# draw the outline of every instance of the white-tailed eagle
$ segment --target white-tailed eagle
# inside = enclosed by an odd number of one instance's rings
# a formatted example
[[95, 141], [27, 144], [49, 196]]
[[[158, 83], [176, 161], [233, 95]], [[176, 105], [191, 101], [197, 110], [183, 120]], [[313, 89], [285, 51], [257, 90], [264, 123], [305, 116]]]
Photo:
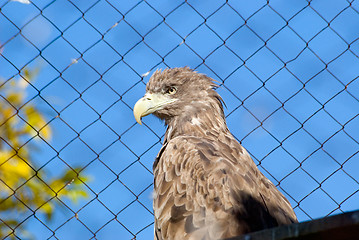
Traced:
[[211, 78], [187, 68], [175, 68], [156, 71], [150, 79], [146, 87], [146, 94], [134, 105], [134, 115], [137, 122], [141, 124], [141, 118], [152, 113], [159, 118], [164, 120], [167, 127], [163, 145], [154, 162], [154, 192], [155, 240], [183, 240], [222, 239], [277, 226], [297, 222], [296, 216], [289, 202], [265, 176], [260, 172], [248, 153], [233, 136], [227, 128], [222, 103], [222, 99], [215, 90], [217, 86]]

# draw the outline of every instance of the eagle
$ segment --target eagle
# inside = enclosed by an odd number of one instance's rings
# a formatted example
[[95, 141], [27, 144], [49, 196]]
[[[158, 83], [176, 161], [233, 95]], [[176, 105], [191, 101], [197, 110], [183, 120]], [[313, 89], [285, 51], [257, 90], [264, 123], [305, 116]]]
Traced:
[[154, 215], [154, 240], [211, 240], [228, 238], [268, 228], [297, 222], [297, 218], [289, 202], [270, 180], [261, 173], [244, 147], [236, 140], [227, 127], [223, 107], [223, 100], [216, 90], [218, 86], [212, 78], [186, 67], [155, 71], [146, 86], [146, 93], [135, 105], [133, 110], [136, 121], [141, 125], [141, 118], [151, 113], [163, 120], [167, 127], [162, 146], [154, 162], [153, 168], [154, 176], [154, 197], [153, 201]]

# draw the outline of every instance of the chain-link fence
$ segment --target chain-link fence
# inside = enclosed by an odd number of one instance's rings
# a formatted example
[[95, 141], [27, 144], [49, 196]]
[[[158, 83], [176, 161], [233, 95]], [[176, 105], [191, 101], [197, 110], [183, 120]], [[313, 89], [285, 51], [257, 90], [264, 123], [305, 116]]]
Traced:
[[359, 1], [338, 0], [314, 1], [225, 1], [89, 0], [85, 1], [65, 0], [0, 0], [0, 121], [0, 228], [1, 237], [11, 239], [149, 239], [153, 238], [152, 187], [152, 163], [160, 147], [165, 128], [161, 122], [150, 116], [144, 119], [145, 126], [137, 125], [132, 115], [132, 108], [136, 100], [144, 94], [145, 84], [150, 74], [157, 68], [189, 66], [223, 83], [218, 90], [227, 105], [225, 112], [230, 130], [250, 153], [262, 172], [275, 183], [291, 202], [300, 221], [326, 216], [359, 208], [359, 28]]

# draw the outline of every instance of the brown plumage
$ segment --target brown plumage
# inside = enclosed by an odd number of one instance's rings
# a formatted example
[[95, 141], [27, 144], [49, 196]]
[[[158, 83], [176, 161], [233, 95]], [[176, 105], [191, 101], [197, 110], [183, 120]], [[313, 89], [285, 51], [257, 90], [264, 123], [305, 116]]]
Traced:
[[235, 139], [227, 128], [222, 105], [222, 99], [215, 90], [216, 86], [211, 78], [187, 68], [175, 68], [155, 72], [148, 82], [146, 89], [146, 95], [135, 104], [134, 113], [137, 121], [141, 124], [141, 117], [152, 113], [166, 122], [167, 128], [163, 145], [154, 162], [154, 198], [155, 228], [155, 240], [182, 240], [219, 239], [231, 237], [271, 227], [297, 222], [296, 216], [289, 202], [259, 170], [247, 152]]

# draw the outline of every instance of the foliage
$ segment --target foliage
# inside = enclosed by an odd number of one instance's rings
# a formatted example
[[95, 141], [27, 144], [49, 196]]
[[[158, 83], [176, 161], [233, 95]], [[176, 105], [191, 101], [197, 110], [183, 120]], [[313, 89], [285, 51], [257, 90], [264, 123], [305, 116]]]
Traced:
[[82, 187], [86, 177], [79, 177], [79, 168], [71, 168], [55, 177], [50, 176], [45, 166], [37, 166], [32, 156], [40, 151], [36, 146], [40, 141], [49, 142], [52, 136], [52, 131], [44, 115], [37, 106], [26, 98], [27, 87], [30, 86], [38, 72], [38, 69], [25, 69], [18, 78], [13, 78], [7, 81], [0, 79], [0, 238], [9, 237], [14, 239], [20, 235], [31, 235], [31, 231], [26, 230], [26, 221], [23, 220], [25, 216], [29, 216], [34, 215], [38, 216], [42, 214], [46, 220], [51, 220], [54, 214], [54, 210], [60, 199], [68, 198], [70, 201], [75, 202], [88, 195]]

